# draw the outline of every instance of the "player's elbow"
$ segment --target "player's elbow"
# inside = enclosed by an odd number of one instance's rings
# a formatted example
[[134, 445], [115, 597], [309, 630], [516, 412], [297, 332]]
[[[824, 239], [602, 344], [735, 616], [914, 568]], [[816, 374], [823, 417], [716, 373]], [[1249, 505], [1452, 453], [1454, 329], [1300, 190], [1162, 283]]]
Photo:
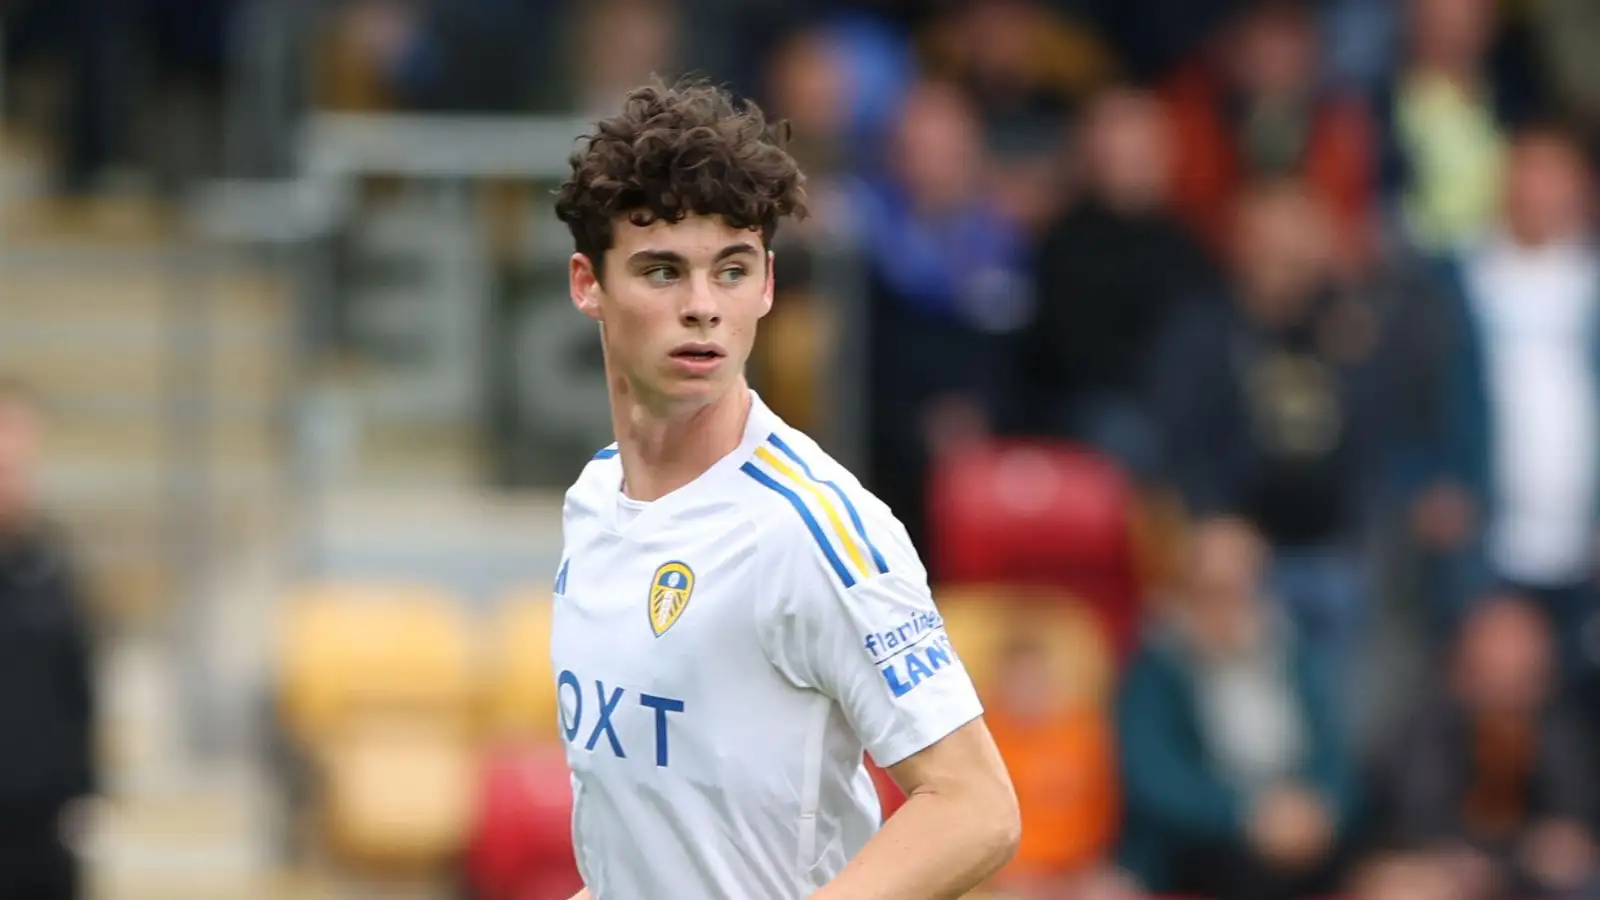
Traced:
[[969, 805], [965, 818], [974, 833], [970, 837], [974, 845], [983, 849], [990, 871], [997, 870], [1010, 862], [1016, 853], [1021, 840], [1022, 826], [1019, 804], [1009, 781], [1002, 781], [986, 790]]
[[1019, 804], [1014, 792], [1007, 783], [1005, 790], [993, 801], [991, 815], [992, 822], [991, 833], [991, 843], [997, 868], [1010, 862], [1017, 852], [1022, 836], [1022, 823]]

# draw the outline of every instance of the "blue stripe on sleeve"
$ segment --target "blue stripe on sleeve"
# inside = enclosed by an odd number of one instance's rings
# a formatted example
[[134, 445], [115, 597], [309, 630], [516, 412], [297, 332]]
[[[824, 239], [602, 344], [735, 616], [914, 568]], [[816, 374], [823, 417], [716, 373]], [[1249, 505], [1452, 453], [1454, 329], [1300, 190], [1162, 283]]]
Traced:
[[889, 570], [885, 560], [867, 535], [864, 524], [855, 507], [846, 494], [835, 482], [818, 479], [807, 463], [799, 456], [775, 433], [768, 437], [769, 442], [798, 465], [807, 478], [830, 489], [842, 502], [857, 533], [866, 546], [880, 573], [887, 574]]
[[841, 581], [847, 589], [854, 586], [855, 580], [843, 563], [830, 543], [813, 515], [802, 499], [788, 488], [779, 483], [752, 463], [747, 462], [740, 468], [749, 476], [766, 487], [785, 497], [799, 514]]

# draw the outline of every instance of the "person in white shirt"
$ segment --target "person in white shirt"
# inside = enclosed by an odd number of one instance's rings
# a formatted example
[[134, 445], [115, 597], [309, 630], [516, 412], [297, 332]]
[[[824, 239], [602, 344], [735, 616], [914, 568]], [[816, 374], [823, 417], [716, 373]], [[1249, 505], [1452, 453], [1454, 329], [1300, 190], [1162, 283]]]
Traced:
[[1501, 221], [1495, 231], [1441, 266], [1440, 331], [1451, 338], [1449, 358], [1438, 363], [1440, 389], [1436, 479], [1415, 504], [1413, 527], [1425, 546], [1441, 554], [1439, 602], [1447, 625], [1458, 625], [1471, 604], [1507, 591], [1534, 600], [1553, 619], [1566, 679], [1600, 684], [1600, 540], [1600, 247], [1594, 232], [1593, 174], [1582, 139], [1559, 124], [1533, 123], [1519, 131], [1509, 148]]
[[[586, 899], [627, 900], [656, 897], [755, 900], [960, 897], [1008, 862], [1021, 833], [1016, 798], [973, 689], [930, 596], [925, 570], [894, 515], [806, 436], [785, 425], [748, 387], [744, 372], [758, 323], [774, 302], [772, 237], [780, 218], [804, 214], [803, 175], [759, 110], [708, 84], [640, 87], [578, 147], [555, 209], [575, 237], [569, 284], [576, 308], [600, 324], [617, 443], [588, 463], [565, 499], [563, 559], [556, 578], [552, 656], [574, 793], [573, 838]], [[909, 799], [884, 823], [863, 754], [886, 768]]]

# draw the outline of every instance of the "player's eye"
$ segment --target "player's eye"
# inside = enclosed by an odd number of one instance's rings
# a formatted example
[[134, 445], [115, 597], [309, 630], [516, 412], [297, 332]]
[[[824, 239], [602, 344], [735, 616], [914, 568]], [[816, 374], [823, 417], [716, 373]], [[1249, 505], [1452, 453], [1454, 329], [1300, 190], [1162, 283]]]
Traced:
[[743, 280], [748, 273], [745, 267], [741, 265], [733, 265], [724, 268], [719, 273], [719, 279], [726, 284], [737, 284]]
[[669, 265], [656, 265], [648, 268], [642, 273], [645, 279], [653, 285], [664, 286], [673, 283], [676, 279], [676, 271]]

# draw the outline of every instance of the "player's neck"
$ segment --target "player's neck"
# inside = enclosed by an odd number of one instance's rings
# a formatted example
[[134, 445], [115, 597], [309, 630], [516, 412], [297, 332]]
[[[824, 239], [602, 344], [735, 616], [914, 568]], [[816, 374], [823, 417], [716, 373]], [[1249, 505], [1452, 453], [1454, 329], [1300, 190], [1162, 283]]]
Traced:
[[632, 500], [652, 502], [691, 482], [740, 445], [752, 406], [747, 384], [742, 378], [711, 403], [666, 411], [655, 410], [637, 398], [613, 391], [612, 414], [624, 476], [624, 494]]

